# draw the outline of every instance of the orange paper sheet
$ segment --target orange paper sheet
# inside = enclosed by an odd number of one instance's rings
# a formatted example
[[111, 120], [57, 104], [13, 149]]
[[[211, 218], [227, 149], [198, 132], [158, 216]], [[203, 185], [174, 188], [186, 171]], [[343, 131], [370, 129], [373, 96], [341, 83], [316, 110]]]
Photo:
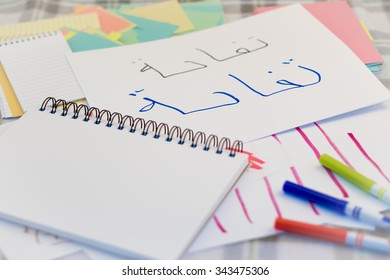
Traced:
[[133, 23], [126, 20], [114, 14], [107, 11], [102, 8], [95, 6], [82, 6], [77, 8], [75, 11], [76, 14], [97, 14], [99, 18], [100, 24], [102, 29], [105, 33], [118, 32], [131, 28], [135, 26]]

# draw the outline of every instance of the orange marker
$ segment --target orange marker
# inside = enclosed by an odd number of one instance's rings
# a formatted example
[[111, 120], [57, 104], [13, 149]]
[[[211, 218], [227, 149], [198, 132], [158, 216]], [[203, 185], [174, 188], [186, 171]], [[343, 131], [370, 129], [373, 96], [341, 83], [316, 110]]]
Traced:
[[275, 223], [275, 229], [281, 230], [298, 234], [313, 237], [330, 241], [338, 243], [345, 244], [359, 248], [364, 248], [383, 252], [390, 253], [390, 239], [379, 237], [358, 232], [350, 231], [343, 229], [300, 222], [292, 220], [281, 218], [276, 218]]

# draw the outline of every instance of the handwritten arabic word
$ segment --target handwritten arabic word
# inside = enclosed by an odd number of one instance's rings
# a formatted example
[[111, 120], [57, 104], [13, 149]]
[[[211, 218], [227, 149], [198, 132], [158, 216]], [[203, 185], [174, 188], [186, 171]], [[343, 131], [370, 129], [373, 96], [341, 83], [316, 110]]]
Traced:
[[[287, 86], [288, 87], [282, 89], [267, 93], [257, 90], [253, 87], [251, 86], [242, 79], [232, 74], [228, 74], [228, 76], [234, 79], [245, 86], [245, 87], [249, 89], [253, 92], [261, 96], [266, 97], [272, 96], [272, 95], [286, 91], [294, 89], [308, 87], [308, 86], [312, 86], [321, 82], [321, 77], [320, 73], [319, 73], [313, 69], [304, 66], [298, 65], [297, 67], [305, 71], [311, 75], [312, 73], [313, 78], [311, 82], [305, 84], [301, 84], [295, 83], [285, 79], [281, 79], [276, 81], [276, 84], [283, 86]], [[294, 60], [290, 59], [289, 61], [283, 62], [281, 63], [287, 65], [288, 65]], [[270, 70], [266, 73], [270, 74], [273, 74], [273, 71]]]
[[[214, 60], [220, 62], [225, 61], [230, 59], [235, 58], [242, 55], [248, 54], [255, 51], [268, 47], [269, 44], [259, 39], [256, 39], [252, 36], [247, 39], [249, 40], [255, 40], [257, 44], [259, 42], [260, 47], [250, 49], [245, 47], [240, 47], [235, 50], [235, 54], [233, 55], [222, 58], [217, 58], [216, 55], [213, 55], [211, 54], [207, 51], [197, 48], [196, 50], [197, 50], [205, 54]], [[231, 42], [234, 44], [236, 44], [236, 42]]]
[[[269, 92], [257, 89], [250, 85], [242, 79], [232, 74], [228, 74], [229, 77], [243, 85], [252, 92], [253, 92], [263, 97], [268, 97], [276, 94], [295, 89], [303, 88], [315, 85], [321, 82], [322, 78], [320, 73], [313, 69], [300, 65], [294, 67], [292, 58], [287, 61], [283, 61], [282, 64], [287, 66], [294, 70], [298, 69], [300, 72], [304, 73], [304, 77], [308, 77], [311, 81], [304, 83], [299, 83], [284, 79], [277, 80], [273, 83], [283, 87], [280, 89]], [[219, 108], [235, 105], [239, 103], [240, 99], [230, 93], [223, 91], [216, 91], [211, 93], [213, 95], [220, 95], [227, 96], [230, 101], [222, 103], [218, 105], [193, 109], [194, 110], [185, 111], [171, 104], [164, 103], [149, 97], [143, 97], [142, 99], [146, 101], [147, 105], [143, 106], [138, 112], [147, 112], [158, 106], [170, 109], [184, 115], [218, 109]], [[138, 89], [128, 95], [135, 97], [139, 94], [144, 93], [145, 89]], [[271, 75], [275, 73], [270, 69], [267, 74]], [[153, 69], [158, 72], [157, 70], [146, 64], [148, 69]]]
[[[268, 43], [265, 42], [259, 39], [257, 39], [253, 36], [247, 38], [246, 44], [247, 43], [256, 45], [253, 47], [239, 47], [235, 50], [233, 55], [229, 55], [222, 58], [218, 58], [216, 54], [211, 54], [211, 51], [207, 51], [202, 49], [196, 48], [195, 50], [200, 52], [204, 54], [209, 58], [213, 59], [214, 61], [221, 62], [257, 51], [262, 49], [268, 47]], [[187, 69], [175, 72], [169, 73], [170, 74], [164, 73], [153, 66], [149, 63], [143, 63], [143, 67], [139, 71], [143, 73], [147, 71], [151, 70], [159, 74], [163, 78], [168, 78], [174, 76], [191, 72], [209, 67], [207, 65], [202, 63], [188, 60], [184, 60], [184, 64]], [[232, 42], [235, 46], [238, 43], [234, 41]], [[138, 63], [143, 61], [142, 59], [138, 59]], [[133, 61], [131, 62], [134, 64], [137, 62]], [[219, 48], [216, 50], [218, 51], [221, 49]]]
[[[144, 100], [151, 103], [146, 105], [139, 110], [139, 112], [145, 112], [149, 111], [154, 108], [155, 105], [157, 105], [171, 109], [178, 112], [183, 115], [185, 115], [198, 112], [210, 110], [222, 107], [234, 105], [240, 102], [240, 100], [234, 96], [226, 92], [218, 91], [219, 92], [214, 92], [211, 94], [218, 94], [227, 96], [233, 100], [233, 101], [229, 103], [225, 103], [218, 105], [202, 108], [197, 109], [189, 111], [184, 111], [174, 106], [157, 101], [148, 97], [143, 97], [143, 101]], [[130, 93], [129, 96], [138, 96], [135, 94], [142, 92], [144, 89], [140, 90], [136, 90], [135, 93]]]

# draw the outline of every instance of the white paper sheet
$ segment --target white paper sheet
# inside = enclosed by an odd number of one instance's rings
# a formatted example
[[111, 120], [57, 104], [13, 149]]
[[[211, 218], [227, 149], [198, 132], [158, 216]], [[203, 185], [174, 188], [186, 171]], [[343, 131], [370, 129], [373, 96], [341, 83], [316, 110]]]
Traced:
[[169, 39], [129, 46], [71, 54], [67, 56], [90, 105], [128, 113], [152, 119], [247, 141], [378, 103], [389, 98], [388, 91], [356, 56], [353, 52], [303, 8], [299, 5], [290, 6], [207, 30]]
[[[373, 229], [373, 227], [333, 213], [321, 207], [315, 206], [284, 194], [281, 189], [285, 180], [301, 183], [306, 186], [329, 194], [342, 199], [349, 199], [362, 206], [379, 211], [390, 207], [367, 195], [345, 180], [336, 175], [333, 179], [318, 162], [317, 155], [323, 153], [327, 153], [341, 160], [343, 158], [356, 168], [366, 175], [385, 185], [389, 184], [386, 178], [390, 172], [390, 151], [388, 147], [390, 132], [385, 123], [390, 117], [390, 103], [385, 103], [354, 113], [309, 125], [257, 141], [245, 145], [246, 150], [253, 151], [254, 156], [265, 161], [262, 170], [248, 169], [234, 189], [227, 197], [191, 247], [189, 253], [214, 247], [246, 240], [259, 238], [275, 234], [273, 227], [274, 219], [279, 215], [288, 218], [316, 223], [326, 223], [335, 225], [366, 229]], [[78, 250], [84, 250], [92, 259], [113, 259], [121, 257], [89, 248], [78, 247]], [[18, 244], [14, 242], [14, 248], [6, 247], [5, 254], [12, 248], [15, 253]], [[348, 193], [348, 197], [343, 196]]]
[[[300, 183], [306, 186], [342, 199], [349, 200], [373, 211], [382, 211], [390, 208], [389, 206], [371, 197], [337, 175], [332, 176], [319, 164], [317, 156], [322, 153], [327, 153], [342, 160], [340, 155], [356, 168], [368, 176], [383, 184], [388, 185], [386, 177], [390, 172], [390, 151], [386, 145], [390, 139], [390, 129], [382, 125], [384, 120], [390, 119], [390, 102], [326, 121], [316, 123], [282, 133], [253, 142], [246, 146], [247, 150], [257, 151], [253, 154], [266, 159], [260, 152], [266, 149], [277, 158], [284, 159], [284, 164], [278, 164], [279, 168], [272, 172], [259, 174], [258, 179], [254, 180], [254, 172], [249, 170], [240, 180], [192, 245], [188, 253], [247, 240], [255, 239], [277, 234], [273, 227], [274, 219], [279, 216], [312, 223], [333, 225], [360, 229], [373, 230], [373, 226], [337, 214], [317, 205], [314, 205], [283, 193], [282, 187], [285, 180]], [[90, 257], [109, 259], [116, 256], [91, 252]], [[251, 173], [251, 179], [245, 178]], [[356, 143], [360, 143], [359, 149]], [[362, 153], [362, 147], [366, 154]], [[275, 145], [284, 151], [279, 150]]]

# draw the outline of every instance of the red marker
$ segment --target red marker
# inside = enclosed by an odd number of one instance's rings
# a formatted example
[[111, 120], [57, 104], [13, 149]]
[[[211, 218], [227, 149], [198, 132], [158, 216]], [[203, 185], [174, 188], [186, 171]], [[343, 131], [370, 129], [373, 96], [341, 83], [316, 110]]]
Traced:
[[275, 229], [281, 230], [302, 235], [313, 237], [326, 240], [331, 241], [338, 243], [345, 244], [359, 248], [364, 248], [383, 252], [390, 253], [390, 239], [375, 236], [353, 231], [349, 231], [344, 229], [336, 228], [325, 226], [306, 223], [286, 219], [282, 218], [276, 218], [275, 223]]

